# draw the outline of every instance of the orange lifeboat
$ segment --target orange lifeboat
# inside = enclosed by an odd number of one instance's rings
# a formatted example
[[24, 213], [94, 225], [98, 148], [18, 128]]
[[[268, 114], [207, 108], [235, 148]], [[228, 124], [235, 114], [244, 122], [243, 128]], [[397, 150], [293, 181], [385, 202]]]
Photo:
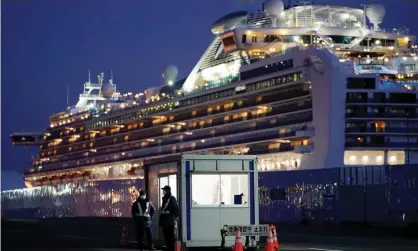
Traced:
[[49, 178], [45, 177], [40, 180], [41, 185], [49, 185], [51, 182]]
[[50, 179], [51, 183], [54, 185], [56, 185], [60, 183], [60, 180], [58, 176], [52, 176]]
[[127, 174], [133, 176], [136, 175], [136, 169], [137, 168], [133, 167], [129, 169], [127, 173], [129, 173]]
[[75, 173], [71, 175], [71, 180], [74, 181], [81, 181], [83, 179], [82, 175], [78, 173]]
[[62, 182], [63, 183], [67, 183], [71, 182], [71, 178], [70, 175], [64, 174], [66, 175], [62, 175], [60, 178]]
[[82, 175], [82, 176], [84, 180], [88, 180], [91, 176], [91, 171], [85, 171]]
[[40, 180], [37, 180], [33, 182], [32, 185], [32, 186], [37, 187], [37, 186], [41, 186], [41, 184]]

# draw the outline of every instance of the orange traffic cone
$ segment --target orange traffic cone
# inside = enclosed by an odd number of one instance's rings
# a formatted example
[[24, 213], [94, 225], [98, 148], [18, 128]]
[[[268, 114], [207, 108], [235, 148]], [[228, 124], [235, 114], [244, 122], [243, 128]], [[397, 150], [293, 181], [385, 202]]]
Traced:
[[273, 224], [272, 228], [273, 236], [273, 245], [275, 250], [279, 250], [280, 246], [279, 248], [279, 244], [276, 231], [276, 228]]
[[181, 251], [181, 242], [178, 237], [179, 237], [178, 234], [177, 222], [175, 222], [174, 228], [175, 244], [175, 251]]
[[122, 230], [121, 241], [121, 245], [124, 246], [128, 245], [128, 236], [127, 227], [125, 226], [123, 226]]
[[274, 247], [272, 233], [272, 229], [269, 225], [268, 230], [268, 234], [267, 241], [265, 247], [265, 251], [274, 251]]
[[237, 231], [236, 236], [235, 243], [233, 247], [233, 251], [243, 251], [243, 245], [241, 237], [240, 227], [237, 227]]
[[180, 240], [176, 240], [175, 243], [175, 251], [181, 251], [181, 241]]

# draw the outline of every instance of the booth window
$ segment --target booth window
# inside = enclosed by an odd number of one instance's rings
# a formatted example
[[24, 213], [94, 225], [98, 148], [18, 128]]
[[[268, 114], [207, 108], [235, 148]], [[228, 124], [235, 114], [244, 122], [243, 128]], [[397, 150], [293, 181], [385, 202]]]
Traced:
[[220, 174], [221, 186], [221, 205], [237, 205], [248, 204], [248, 200], [249, 182], [248, 174]]
[[239, 205], [248, 205], [249, 181], [249, 174], [192, 174], [191, 178], [192, 182], [192, 206], [200, 206]]

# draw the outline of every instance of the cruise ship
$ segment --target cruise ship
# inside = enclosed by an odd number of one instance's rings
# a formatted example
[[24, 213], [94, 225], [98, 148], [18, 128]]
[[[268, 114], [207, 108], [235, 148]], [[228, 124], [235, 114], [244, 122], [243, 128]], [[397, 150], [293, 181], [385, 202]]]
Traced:
[[380, 166], [418, 163], [418, 109], [417, 92], [418, 78], [416, 37], [408, 33], [408, 29], [381, 29], [386, 11], [382, 4], [373, 4], [357, 8], [304, 3], [286, 7], [281, 0], [267, 0], [257, 12], [239, 11], [227, 14], [214, 22], [211, 28], [213, 39], [186, 79], [177, 79], [178, 69], [171, 64], [163, 70], [164, 86], [149, 88], [140, 93], [119, 93], [112, 78], [107, 79], [101, 72], [95, 81], [89, 75], [77, 104], [51, 116], [49, 126], [42, 134], [20, 133], [10, 135], [14, 144], [24, 146], [40, 146], [39, 154], [33, 159], [33, 165], [24, 175], [26, 187], [41, 187], [72, 183], [80, 181], [95, 182], [114, 180], [128, 181], [144, 178], [143, 166], [144, 160], [164, 158], [179, 154], [257, 154], [261, 172], [291, 170], [318, 169], [351, 166]]

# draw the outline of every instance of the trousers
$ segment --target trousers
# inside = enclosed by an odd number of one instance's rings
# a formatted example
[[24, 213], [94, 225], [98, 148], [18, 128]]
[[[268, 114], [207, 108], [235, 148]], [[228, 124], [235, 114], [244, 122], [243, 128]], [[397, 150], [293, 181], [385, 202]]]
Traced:
[[163, 227], [163, 231], [164, 237], [166, 243], [167, 249], [167, 251], [174, 251], [175, 249], [174, 228], [173, 226], [169, 226], [167, 227]]
[[147, 239], [147, 245], [150, 250], [152, 249], [152, 232], [151, 227], [146, 225], [145, 222], [136, 222], [136, 226], [137, 232], [138, 238], [137, 236], [139, 248], [142, 251], [144, 248], [144, 235], [146, 235]]

